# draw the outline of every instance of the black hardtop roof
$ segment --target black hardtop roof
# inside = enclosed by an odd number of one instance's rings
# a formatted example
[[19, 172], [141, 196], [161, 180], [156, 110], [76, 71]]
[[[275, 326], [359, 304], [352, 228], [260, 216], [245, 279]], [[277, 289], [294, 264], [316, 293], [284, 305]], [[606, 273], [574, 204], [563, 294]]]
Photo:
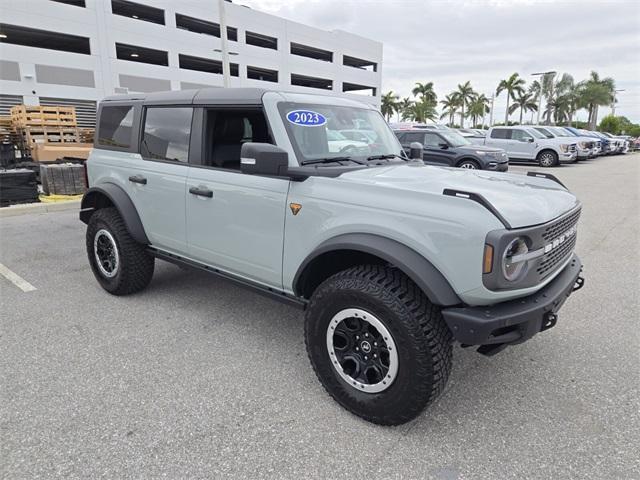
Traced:
[[257, 88], [219, 88], [213, 87], [190, 90], [183, 90], [133, 94], [114, 95], [105, 97], [102, 102], [122, 102], [124, 103], [141, 101], [146, 104], [235, 104], [256, 105], [261, 104], [264, 93], [272, 90]]

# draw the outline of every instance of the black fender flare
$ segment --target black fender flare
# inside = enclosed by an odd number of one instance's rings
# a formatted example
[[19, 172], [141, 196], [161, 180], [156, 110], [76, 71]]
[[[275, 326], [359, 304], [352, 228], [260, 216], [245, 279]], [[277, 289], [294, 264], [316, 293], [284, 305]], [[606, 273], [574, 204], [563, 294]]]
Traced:
[[461, 304], [462, 302], [448, 281], [442, 274], [431, 262], [411, 248], [397, 241], [379, 235], [362, 233], [352, 233], [339, 235], [328, 240], [319, 245], [302, 263], [298, 269], [293, 281], [294, 292], [299, 296], [302, 289], [301, 280], [306, 269], [316, 258], [325, 253], [340, 250], [353, 250], [373, 255], [395, 266], [405, 273], [427, 296], [432, 303], [441, 306], [449, 306]]
[[99, 186], [91, 187], [84, 195], [81, 202], [80, 220], [86, 224], [96, 210], [102, 207], [100, 199], [106, 197], [110, 202], [118, 211], [123, 220], [128, 231], [135, 240], [142, 244], [149, 244], [150, 242], [145, 232], [142, 222], [136, 209], [132, 201], [126, 192], [119, 186], [113, 183], [101, 183]]

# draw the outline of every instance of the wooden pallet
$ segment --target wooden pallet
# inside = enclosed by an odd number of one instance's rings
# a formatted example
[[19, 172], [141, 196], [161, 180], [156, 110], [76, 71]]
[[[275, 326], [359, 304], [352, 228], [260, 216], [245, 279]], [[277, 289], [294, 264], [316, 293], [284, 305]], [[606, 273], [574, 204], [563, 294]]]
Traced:
[[93, 143], [94, 141], [95, 129], [89, 128], [82, 128], [84, 129], [79, 129], [79, 131], [80, 139], [81, 143]]
[[0, 128], [7, 129], [9, 129], [8, 130], [12, 128], [12, 117], [9, 115], [0, 115]]
[[81, 141], [79, 129], [75, 127], [24, 127], [18, 130], [18, 137], [19, 135], [28, 147], [35, 143], [44, 143], [49, 144], [53, 143], [57, 144], [62, 143], [80, 143]]
[[32, 106], [18, 105], [11, 108], [11, 121], [14, 128], [19, 128], [37, 126], [77, 127], [75, 107], [71, 106]]

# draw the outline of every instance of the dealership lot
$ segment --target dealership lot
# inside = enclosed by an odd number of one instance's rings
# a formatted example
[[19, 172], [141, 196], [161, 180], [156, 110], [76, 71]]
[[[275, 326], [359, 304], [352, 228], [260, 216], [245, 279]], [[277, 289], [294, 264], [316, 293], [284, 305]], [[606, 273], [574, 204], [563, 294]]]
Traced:
[[[450, 383], [442, 396], [418, 420], [398, 428], [377, 427], [347, 413], [327, 396], [313, 374], [304, 350], [302, 312], [213, 278], [159, 262], [150, 288], [131, 297], [113, 297], [104, 292], [93, 278], [84, 249], [84, 228], [73, 211], [0, 218], [0, 263], [36, 289], [28, 292], [0, 277], [0, 477], [11, 478], [67, 476], [79, 478], [149, 477], [330, 478], [628, 478], [640, 478], [640, 465], [634, 445], [640, 436], [638, 299], [640, 154], [598, 159], [543, 171], [555, 174], [584, 202], [577, 249], [585, 265], [586, 286], [563, 306], [557, 327], [490, 359], [456, 347]], [[509, 170], [521, 173], [538, 168], [517, 166]]]

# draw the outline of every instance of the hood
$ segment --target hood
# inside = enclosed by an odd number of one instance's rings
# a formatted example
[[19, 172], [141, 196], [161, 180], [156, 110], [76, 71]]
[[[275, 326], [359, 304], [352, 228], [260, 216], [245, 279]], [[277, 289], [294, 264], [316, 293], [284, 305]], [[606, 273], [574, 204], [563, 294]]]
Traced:
[[[524, 175], [430, 166], [393, 165], [395, 166], [367, 168], [352, 171], [339, 176], [341, 180], [356, 183], [374, 185], [378, 187], [436, 195], [443, 195], [443, 189], [451, 189], [480, 194], [493, 205], [502, 216], [508, 221], [513, 229], [545, 223], [567, 212], [579, 204], [576, 197], [556, 182], [543, 178], [528, 177]], [[467, 199], [452, 198], [452, 201], [472, 201]]]

